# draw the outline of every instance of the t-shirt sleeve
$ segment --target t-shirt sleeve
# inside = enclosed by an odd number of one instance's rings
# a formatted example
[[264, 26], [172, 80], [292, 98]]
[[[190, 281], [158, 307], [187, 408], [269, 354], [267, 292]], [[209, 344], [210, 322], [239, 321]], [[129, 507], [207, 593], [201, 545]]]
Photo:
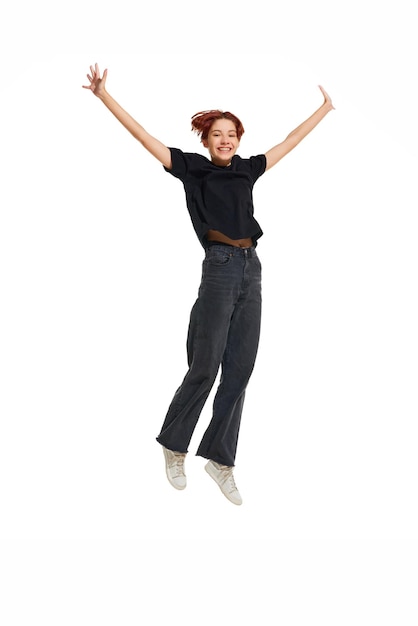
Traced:
[[250, 157], [249, 161], [251, 170], [251, 174], [254, 182], [265, 172], [266, 168], [266, 158], [264, 154], [259, 155]]
[[188, 170], [188, 162], [187, 155], [177, 148], [168, 147], [171, 153], [172, 165], [171, 169], [164, 166], [165, 171], [169, 173], [175, 177], [183, 181], [185, 180]]

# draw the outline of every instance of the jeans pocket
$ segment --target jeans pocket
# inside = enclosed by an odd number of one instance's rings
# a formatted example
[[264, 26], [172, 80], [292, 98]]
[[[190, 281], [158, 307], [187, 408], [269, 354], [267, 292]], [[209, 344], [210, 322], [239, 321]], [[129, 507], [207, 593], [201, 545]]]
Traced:
[[205, 262], [209, 264], [218, 266], [223, 265], [227, 265], [231, 261], [232, 257], [232, 253], [227, 251], [223, 249], [219, 249], [212, 247], [206, 253]]

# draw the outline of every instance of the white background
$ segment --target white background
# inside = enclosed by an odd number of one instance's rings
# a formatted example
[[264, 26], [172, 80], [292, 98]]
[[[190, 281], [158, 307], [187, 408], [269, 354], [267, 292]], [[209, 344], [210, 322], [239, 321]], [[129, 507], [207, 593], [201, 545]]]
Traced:
[[[1, 9], [0, 357], [1, 361], [0, 518], [1, 626], [225, 625], [417, 626], [417, 317], [417, 148], [416, 31], [410, 2], [353, 2], [345, 5], [323, 1], [311, 3], [207, 4], [88, 4], [79, 9], [41, 2]], [[328, 90], [336, 107], [296, 150], [259, 180], [254, 191], [257, 218], [265, 233], [257, 247], [263, 264], [263, 329], [257, 365], [247, 391], [235, 476], [245, 502], [241, 508], [230, 505], [203, 470], [204, 460], [193, 455], [210, 418], [210, 400], [203, 412], [187, 458], [188, 488], [178, 493], [166, 481], [161, 450], [155, 440], [172, 396], [186, 369], [185, 342], [189, 312], [197, 293], [202, 252], [186, 212], [182, 186], [142, 149], [92, 94], [82, 88], [90, 64], [109, 68], [108, 89], [149, 131], [168, 145], [206, 153], [190, 130], [190, 116], [204, 108], [228, 108], [241, 118], [246, 130], [238, 153], [244, 157], [263, 152], [279, 142], [323, 102], [318, 83]]]

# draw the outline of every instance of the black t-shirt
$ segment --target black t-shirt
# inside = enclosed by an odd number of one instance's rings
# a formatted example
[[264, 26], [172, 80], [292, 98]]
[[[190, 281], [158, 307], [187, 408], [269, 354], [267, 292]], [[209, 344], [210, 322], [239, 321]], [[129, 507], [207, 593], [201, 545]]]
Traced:
[[196, 233], [203, 247], [206, 243], [205, 236], [209, 229], [218, 230], [232, 239], [242, 239], [252, 237], [255, 246], [257, 240], [263, 233], [260, 226], [254, 217], [253, 197], [252, 192], [254, 184], [265, 171], [266, 165], [265, 155], [252, 156], [246, 160], [234, 154], [230, 165], [222, 167], [214, 164], [205, 156], [195, 153], [185, 153], [176, 148], [170, 148], [172, 159], [172, 168], [165, 170], [182, 181], [185, 190], [187, 207]]

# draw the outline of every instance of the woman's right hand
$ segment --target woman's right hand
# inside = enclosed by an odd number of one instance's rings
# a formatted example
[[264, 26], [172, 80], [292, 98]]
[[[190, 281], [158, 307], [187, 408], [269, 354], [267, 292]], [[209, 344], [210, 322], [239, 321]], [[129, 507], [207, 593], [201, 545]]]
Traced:
[[101, 97], [105, 91], [105, 86], [107, 75], [107, 69], [104, 70], [102, 78], [100, 74], [99, 68], [97, 62], [94, 67], [90, 65], [90, 69], [91, 75], [87, 73], [87, 77], [90, 83], [89, 85], [83, 85], [83, 88], [91, 90], [97, 97]]

